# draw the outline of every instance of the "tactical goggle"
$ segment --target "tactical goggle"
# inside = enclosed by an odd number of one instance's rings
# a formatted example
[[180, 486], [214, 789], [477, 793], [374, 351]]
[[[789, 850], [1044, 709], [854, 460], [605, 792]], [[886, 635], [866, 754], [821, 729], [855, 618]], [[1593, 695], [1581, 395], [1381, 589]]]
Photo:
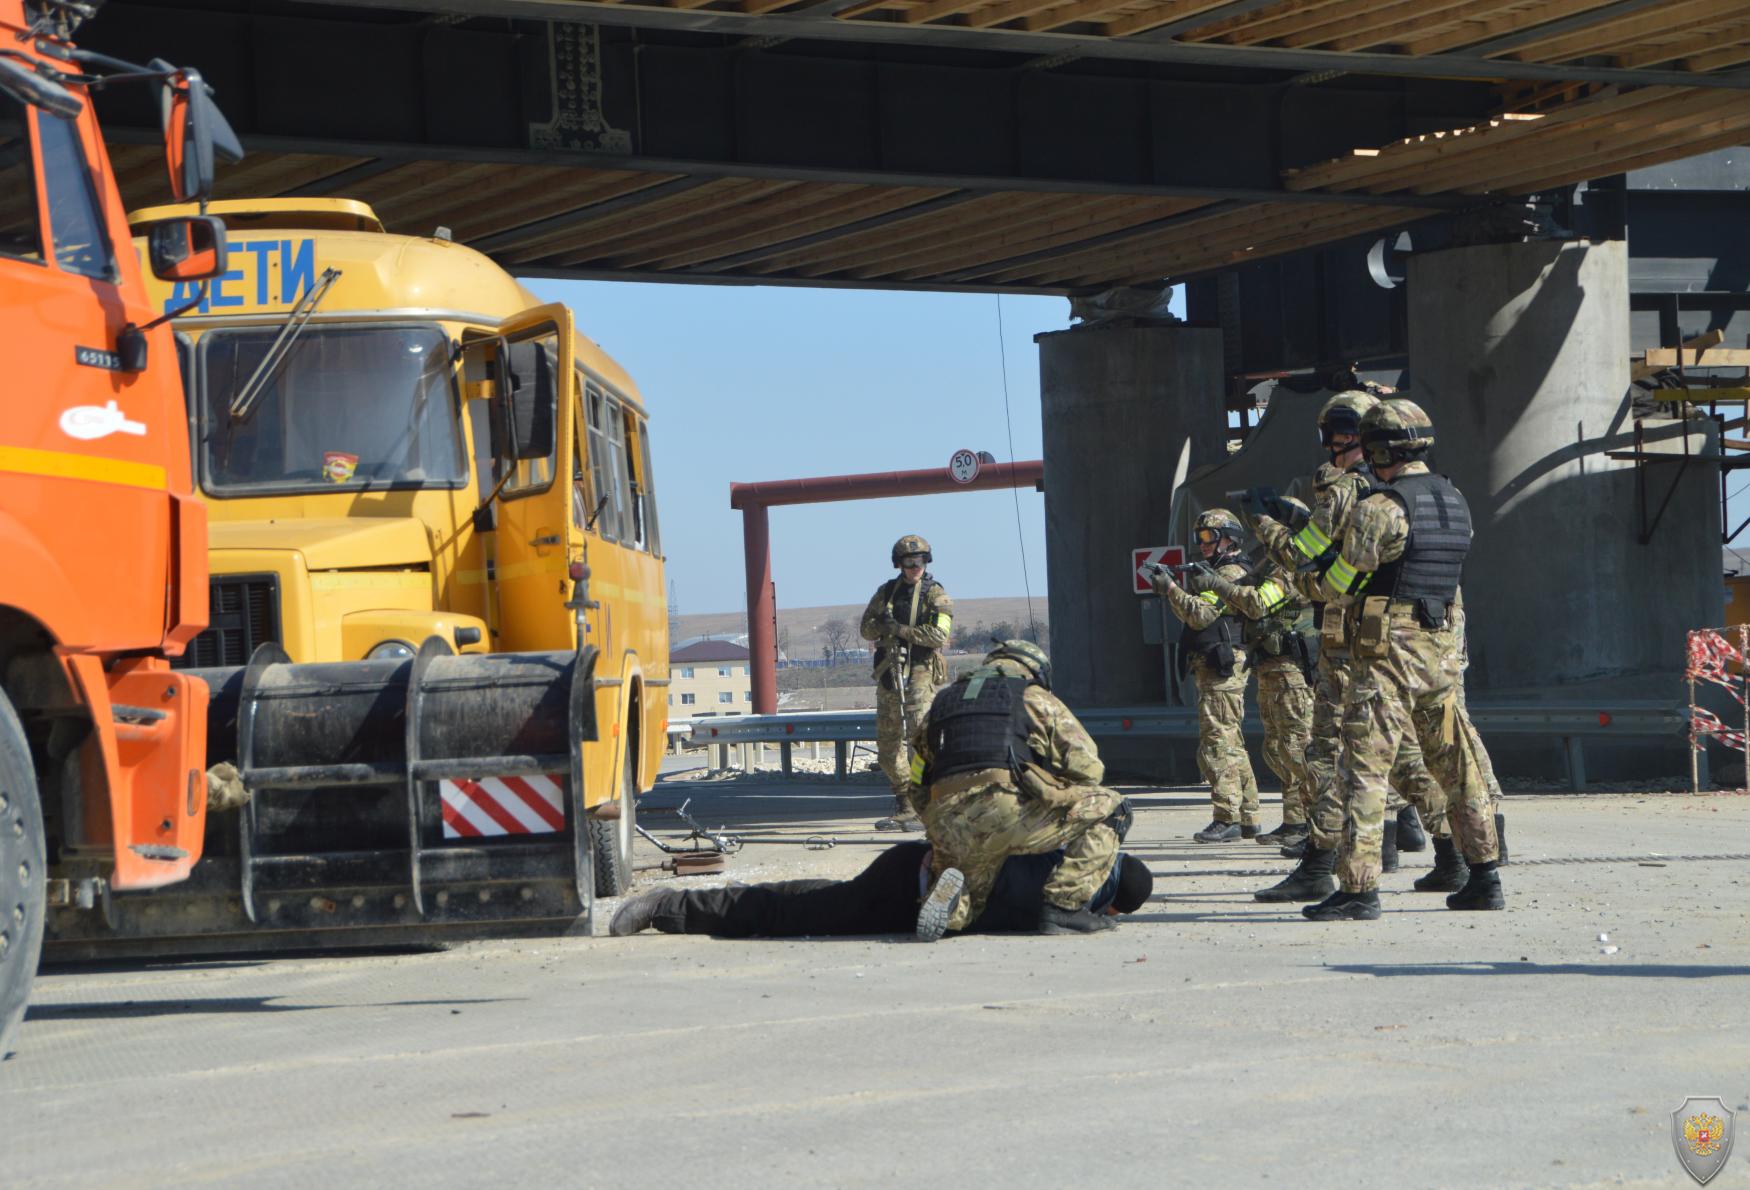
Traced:
[[1196, 530], [1196, 541], [1200, 544], [1215, 545], [1224, 535], [1221, 531], [1208, 528], [1200, 528]]
[[903, 555], [899, 562], [902, 569], [923, 568], [925, 564], [922, 554]]

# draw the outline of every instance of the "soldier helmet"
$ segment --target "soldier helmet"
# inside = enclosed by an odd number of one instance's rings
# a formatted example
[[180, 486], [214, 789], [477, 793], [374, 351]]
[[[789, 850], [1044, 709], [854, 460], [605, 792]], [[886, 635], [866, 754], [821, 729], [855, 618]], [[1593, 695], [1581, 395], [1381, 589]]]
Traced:
[[927, 564], [933, 560], [929, 543], [919, 535], [907, 534], [894, 543], [891, 553], [892, 564], [897, 568], [901, 565], [902, 558], [909, 555], [921, 555], [923, 560]]
[[1339, 433], [1358, 435], [1361, 419], [1380, 403], [1379, 398], [1371, 393], [1356, 388], [1336, 394], [1328, 399], [1320, 409], [1317, 421], [1321, 443], [1327, 447], [1331, 445], [1333, 435]]
[[1214, 531], [1217, 535], [1216, 540], [1225, 537], [1237, 544], [1242, 540], [1244, 532], [1242, 524], [1233, 513], [1225, 509], [1216, 508], [1207, 510], [1200, 514], [1195, 521], [1194, 534], [1200, 542], [1205, 531]]
[[1405, 398], [1392, 398], [1381, 402], [1363, 417], [1360, 424], [1361, 442], [1370, 462], [1376, 466], [1385, 466], [1419, 457], [1434, 444], [1434, 431], [1431, 420], [1419, 406]]
[[1012, 639], [1000, 642], [984, 659], [985, 665], [996, 665], [1000, 662], [1009, 662], [1021, 668], [1048, 691], [1051, 687], [1052, 671], [1050, 659], [1044, 649], [1029, 640]]

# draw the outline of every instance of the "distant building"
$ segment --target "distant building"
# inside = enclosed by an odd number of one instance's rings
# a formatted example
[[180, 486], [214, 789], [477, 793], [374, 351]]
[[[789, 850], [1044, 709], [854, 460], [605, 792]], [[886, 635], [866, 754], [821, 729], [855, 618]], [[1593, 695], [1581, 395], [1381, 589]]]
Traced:
[[696, 641], [670, 652], [671, 681], [669, 699], [671, 718], [745, 714], [752, 710], [750, 663], [750, 652], [746, 645], [729, 640], [707, 638]]

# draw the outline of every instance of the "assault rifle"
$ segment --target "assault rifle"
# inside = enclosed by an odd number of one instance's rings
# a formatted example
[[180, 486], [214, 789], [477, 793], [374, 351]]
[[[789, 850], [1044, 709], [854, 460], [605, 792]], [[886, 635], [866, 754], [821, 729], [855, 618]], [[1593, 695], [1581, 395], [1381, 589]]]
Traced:
[[1151, 576], [1161, 573], [1170, 573], [1180, 580], [1193, 575], [1212, 575], [1216, 573], [1215, 568], [1207, 561], [1200, 559], [1183, 563], [1169, 564], [1155, 562], [1147, 563], [1142, 569]]
[[1292, 506], [1286, 503], [1277, 489], [1269, 486], [1258, 486], [1225, 493], [1226, 499], [1235, 504], [1249, 517], [1267, 516], [1287, 525], [1296, 514]]

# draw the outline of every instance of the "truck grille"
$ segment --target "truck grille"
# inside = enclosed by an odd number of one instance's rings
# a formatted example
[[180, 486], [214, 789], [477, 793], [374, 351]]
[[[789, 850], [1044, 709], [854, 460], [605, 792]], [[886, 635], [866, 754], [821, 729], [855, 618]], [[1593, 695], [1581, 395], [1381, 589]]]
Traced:
[[278, 581], [274, 574], [212, 576], [210, 580], [210, 626], [193, 640], [182, 657], [173, 662], [174, 668], [196, 668], [245, 665], [259, 644], [281, 641]]

